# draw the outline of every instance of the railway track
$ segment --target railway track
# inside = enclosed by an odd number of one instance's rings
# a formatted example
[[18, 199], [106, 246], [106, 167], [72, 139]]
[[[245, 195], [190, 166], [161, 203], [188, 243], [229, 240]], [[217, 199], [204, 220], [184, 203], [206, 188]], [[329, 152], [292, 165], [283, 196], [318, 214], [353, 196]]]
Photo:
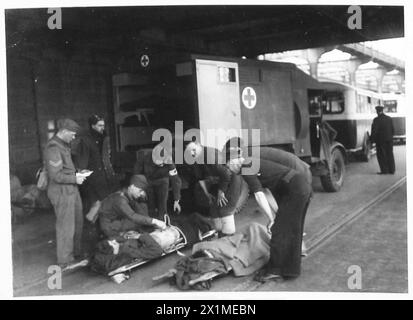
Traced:
[[[375, 197], [359, 207], [358, 209], [347, 214], [342, 215], [340, 219], [331, 224], [328, 225], [315, 234], [310, 238], [306, 240], [307, 252], [307, 257], [326, 244], [339, 232], [344, 228], [359, 218], [368, 211], [373, 206], [384, 200], [406, 182], [406, 176], [404, 176]], [[254, 291], [256, 290], [265, 284], [254, 281], [251, 277], [244, 282], [230, 290], [233, 291]], [[306, 256], [302, 259], [305, 260]]]

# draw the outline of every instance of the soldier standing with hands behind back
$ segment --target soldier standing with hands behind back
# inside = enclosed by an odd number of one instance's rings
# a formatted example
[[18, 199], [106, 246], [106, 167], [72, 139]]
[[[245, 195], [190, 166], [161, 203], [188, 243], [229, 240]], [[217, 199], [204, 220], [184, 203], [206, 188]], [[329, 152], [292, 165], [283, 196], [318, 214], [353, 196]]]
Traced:
[[49, 140], [45, 148], [44, 158], [49, 180], [47, 192], [49, 198], [54, 208], [56, 216], [56, 229], [57, 263], [63, 268], [76, 262], [75, 259], [81, 257], [81, 243], [83, 224], [82, 202], [79, 194], [78, 185], [82, 184], [87, 177], [83, 174], [77, 173], [71, 157], [70, 142], [75, 138], [76, 134], [80, 128], [76, 122], [70, 119], [60, 119], [57, 123], [58, 131], [54, 137]]

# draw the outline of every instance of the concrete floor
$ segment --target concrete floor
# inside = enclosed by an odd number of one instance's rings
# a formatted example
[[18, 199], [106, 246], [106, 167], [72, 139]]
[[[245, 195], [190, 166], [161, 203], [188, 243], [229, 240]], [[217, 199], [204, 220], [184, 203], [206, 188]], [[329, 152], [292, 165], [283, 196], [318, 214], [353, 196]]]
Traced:
[[[351, 265], [360, 265], [363, 277], [362, 291], [377, 292], [407, 292], [407, 229], [406, 190], [404, 184], [392, 194], [345, 227], [319, 247], [303, 260], [303, 275], [294, 281], [267, 284], [260, 286], [249, 277], [237, 278], [231, 275], [214, 280], [211, 290], [219, 292], [226, 291], [349, 291], [347, 284], [348, 277], [347, 268]], [[178, 292], [176, 288], [166, 284], [153, 285], [151, 278], [168, 270], [180, 258], [174, 254], [152, 262], [133, 272], [130, 280], [119, 285], [102, 276], [94, 274], [85, 269], [63, 276], [62, 290], [49, 290], [47, 286], [47, 268], [55, 262], [54, 235], [54, 217], [50, 214], [42, 214], [13, 229], [13, 256], [14, 290], [15, 296], [107, 293], [162, 292]], [[406, 175], [406, 165], [405, 146], [396, 146], [395, 150], [396, 166], [396, 175], [376, 175], [378, 168], [375, 156], [369, 163], [351, 162], [347, 165], [346, 182], [339, 193], [324, 193], [318, 178], [313, 182], [314, 196], [309, 209], [305, 226], [306, 242], [311, 245], [327, 230], [331, 229], [350, 214], [359, 210], [368, 202], [399, 181]], [[242, 228], [252, 220], [260, 222], [264, 221], [262, 214], [257, 211], [254, 200], [250, 199], [248, 205], [237, 217], [237, 227]], [[43, 230], [38, 236], [38, 229]]]
[[[257, 290], [270, 291], [313, 291], [328, 292], [332, 291], [347, 292], [378, 292], [407, 293], [408, 286], [407, 275], [407, 261], [406, 184], [403, 184], [398, 190], [366, 212], [362, 216], [345, 227], [333, 237], [327, 241], [313, 253], [303, 260], [302, 276], [296, 280], [282, 283], [269, 283], [262, 286]], [[348, 285], [349, 277], [355, 273], [350, 266], [360, 266], [361, 276], [360, 287], [351, 289]]]

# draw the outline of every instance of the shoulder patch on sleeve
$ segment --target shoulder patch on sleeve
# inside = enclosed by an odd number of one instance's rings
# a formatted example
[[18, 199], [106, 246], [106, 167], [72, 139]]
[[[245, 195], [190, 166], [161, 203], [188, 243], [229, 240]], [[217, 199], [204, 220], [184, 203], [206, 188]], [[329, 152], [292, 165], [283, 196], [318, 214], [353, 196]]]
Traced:
[[171, 170], [170, 169], [169, 174], [170, 176], [174, 176], [178, 174], [177, 171], [177, 169], [175, 168]]
[[51, 160], [49, 160], [49, 164], [54, 167], [58, 167], [63, 164], [62, 160], [55, 161]]

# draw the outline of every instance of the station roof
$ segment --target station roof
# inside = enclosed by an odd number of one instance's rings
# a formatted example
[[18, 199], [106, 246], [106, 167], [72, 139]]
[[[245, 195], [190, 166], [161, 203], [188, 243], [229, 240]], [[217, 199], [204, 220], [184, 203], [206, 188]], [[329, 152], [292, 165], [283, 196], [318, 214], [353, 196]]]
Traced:
[[47, 14], [47, 8], [37, 9], [6, 9], [6, 22], [7, 48], [24, 47], [28, 45], [59, 46], [63, 41], [104, 48], [113, 52], [130, 47], [156, 46], [159, 50], [172, 49], [204, 54], [254, 57], [263, 53], [334, 45], [398, 37], [404, 37], [404, 6], [362, 6], [362, 28], [358, 30], [350, 30], [346, 22], [352, 14], [347, 13], [349, 6], [301, 6], [297, 5], [279, 6], [244, 6], [201, 6], [159, 6], [62, 8], [62, 30], [48, 30], [47, 21], [51, 14]]

